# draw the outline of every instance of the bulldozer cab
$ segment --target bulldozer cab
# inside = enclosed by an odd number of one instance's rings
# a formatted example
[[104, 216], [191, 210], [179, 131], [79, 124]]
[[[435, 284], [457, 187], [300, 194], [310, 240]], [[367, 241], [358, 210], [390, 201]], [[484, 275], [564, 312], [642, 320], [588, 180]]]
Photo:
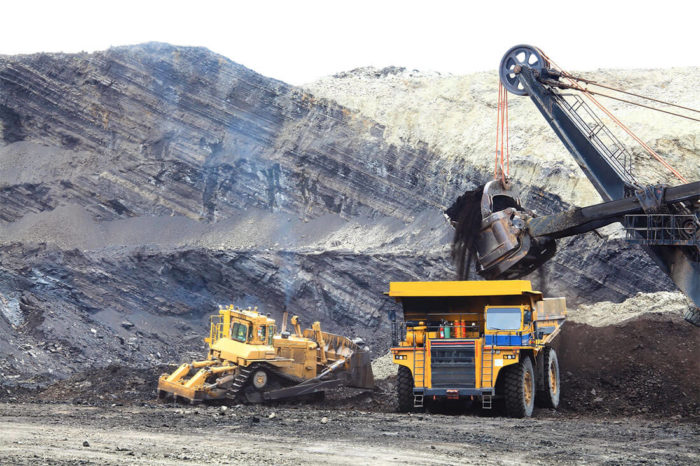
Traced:
[[227, 338], [240, 343], [244, 343], [252, 345], [263, 345], [272, 346], [275, 329], [275, 321], [265, 316], [260, 314], [254, 309], [242, 309], [231, 306], [219, 309], [219, 314], [210, 317], [210, 335], [205, 340], [211, 348], [220, 338]]

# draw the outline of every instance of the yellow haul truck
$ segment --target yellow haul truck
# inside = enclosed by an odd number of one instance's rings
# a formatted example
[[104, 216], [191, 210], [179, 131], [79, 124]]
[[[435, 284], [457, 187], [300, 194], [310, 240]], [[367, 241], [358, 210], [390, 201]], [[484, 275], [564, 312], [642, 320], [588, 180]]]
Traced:
[[259, 402], [308, 395], [321, 392], [339, 385], [345, 385], [362, 388], [373, 388], [374, 383], [368, 350], [360, 340], [352, 341], [348, 338], [321, 331], [320, 322], [314, 322], [311, 329], [302, 330], [297, 315], [290, 320], [295, 333], [286, 332], [286, 311], [280, 333], [276, 333], [275, 321], [253, 309], [244, 309], [228, 306], [212, 316], [209, 337], [204, 339], [209, 346], [208, 359], [183, 364], [170, 374], [163, 374], [158, 381], [158, 398], [172, 398], [193, 403], [210, 400]]
[[423, 407], [427, 400], [456, 399], [480, 399], [484, 409], [491, 409], [494, 398], [504, 398], [507, 415], [514, 417], [531, 416], [536, 398], [539, 405], [557, 408], [560, 396], [559, 369], [556, 353], [549, 345], [559, 332], [566, 316], [565, 298], [543, 298], [542, 293], [531, 289], [531, 282], [524, 280], [501, 281], [391, 282], [388, 295], [402, 304], [404, 321], [394, 319], [392, 351], [393, 362], [399, 365], [397, 387], [399, 410], [404, 412]]

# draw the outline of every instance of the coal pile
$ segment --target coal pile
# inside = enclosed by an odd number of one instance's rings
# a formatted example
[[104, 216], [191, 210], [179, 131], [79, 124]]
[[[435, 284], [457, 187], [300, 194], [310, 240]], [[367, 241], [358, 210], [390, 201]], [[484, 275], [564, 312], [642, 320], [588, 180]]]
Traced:
[[171, 372], [173, 368], [166, 365], [160, 365], [142, 369], [115, 364], [104, 368], [99, 368], [78, 373], [67, 379], [59, 381], [40, 389], [15, 389], [15, 391], [5, 391], [1, 399], [8, 401], [38, 401], [48, 403], [66, 403], [97, 405], [112, 404], [139, 404], [150, 401], [155, 400], [158, 377], [165, 372]]
[[454, 204], [445, 211], [445, 212], [455, 224], [455, 232], [451, 248], [451, 256], [456, 268], [457, 276], [457, 280], [465, 280], [469, 279], [471, 265], [476, 254], [476, 242], [479, 234], [482, 218], [480, 205], [483, 194], [484, 185], [482, 185], [473, 190], [468, 190], [456, 200]]
[[700, 330], [684, 321], [679, 315], [647, 313], [639, 317], [616, 325], [597, 327], [569, 322], [565, 324], [557, 341], [562, 377], [562, 409], [566, 411], [612, 415], [652, 415], [700, 418], [700, 381], [697, 376], [700, 369], [697, 356], [700, 345]]

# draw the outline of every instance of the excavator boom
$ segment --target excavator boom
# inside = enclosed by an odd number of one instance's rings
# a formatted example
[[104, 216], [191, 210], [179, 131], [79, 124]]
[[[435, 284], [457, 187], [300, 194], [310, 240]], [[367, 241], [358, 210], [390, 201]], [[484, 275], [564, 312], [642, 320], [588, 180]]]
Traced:
[[[487, 278], [518, 278], [531, 272], [552, 257], [557, 249], [553, 239], [584, 233], [614, 222], [623, 222], [631, 242], [640, 244], [659, 266], [696, 305], [700, 305], [700, 182], [696, 181], [678, 186], [641, 186], [632, 174], [632, 156], [578, 94], [563, 94], [559, 89], [572, 89], [571, 85], [561, 82], [564, 73], [552, 68], [547, 56], [539, 49], [526, 45], [519, 45], [510, 49], [502, 59], [499, 71], [501, 81], [508, 92], [530, 98], [588, 178], [605, 202], [550, 215], [538, 217], [521, 206], [518, 197], [500, 181], [488, 182], [483, 190], [480, 231], [470, 251], [476, 253], [477, 271]], [[446, 212], [455, 221], [459, 220], [450, 211], [460, 210], [454, 206]]]

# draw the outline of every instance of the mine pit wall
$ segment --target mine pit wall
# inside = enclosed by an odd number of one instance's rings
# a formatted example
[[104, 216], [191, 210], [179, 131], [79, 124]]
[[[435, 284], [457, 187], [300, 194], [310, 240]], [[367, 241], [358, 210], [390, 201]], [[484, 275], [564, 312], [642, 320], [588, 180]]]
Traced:
[[[86, 55], [43, 54], [23, 57], [0, 57], [0, 93], [3, 97], [1, 159], [12, 167], [0, 169], [0, 295], [0, 348], [5, 356], [0, 364], [6, 383], [42, 383], [89, 367], [118, 363], [146, 366], [202, 356], [207, 317], [221, 304], [253, 305], [279, 319], [285, 303], [307, 323], [319, 319], [327, 331], [365, 338], [379, 355], [389, 344], [386, 292], [389, 281], [453, 279], [448, 242], [436, 242], [428, 227], [409, 232], [412, 222], [427, 212], [438, 215], [463, 192], [487, 181], [492, 176], [457, 158], [445, 159], [420, 142], [399, 145], [387, 142], [382, 125], [340, 105], [263, 76], [205, 50], [151, 44]], [[103, 226], [112, 221], [181, 216], [206, 228], [257, 210], [289, 214], [303, 222], [334, 214], [340, 221], [377, 224], [387, 219], [407, 225], [406, 236], [368, 247], [314, 243], [299, 247], [229, 244], [217, 247], [191, 238], [166, 247], [158, 242], [165, 233], [157, 231], [137, 245], [119, 242], [62, 247], [53, 242], [58, 223], [44, 231], [27, 224], [25, 230], [11, 230], [32, 215], [42, 216], [76, 207], [87, 213], [87, 220]], [[533, 285], [552, 296], [566, 296], [570, 305], [606, 300], [618, 302], [637, 292], [671, 289], [671, 284], [640, 249], [589, 234], [560, 241], [559, 254], [544, 268], [544, 279], [533, 273]], [[524, 191], [524, 204], [542, 214], [568, 207], [556, 195], [533, 186]], [[300, 233], [280, 223], [275, 234], [294, 236]], [[445, 222], [434, 225], [441, 238], [450, 236]], [[166, 233], [177, 237], [177, 227]], [[354, 240], [362, 243], [361, 229]]]
[[[389, 344], [388, 312], [397, 305], [382, 295], [388, 285], [381, 277], [399, 281], [450, 278], [453, 270], [445, 251], [419, 254], [414, 253], [356, 254], [345, 252], [291, 253], [277, 252], [189, 250], [177, 251], [139, 250], [117, 256], [102, 252], [89, 254], [76, 251], [59, 251], [16, 245], [0, 249], [0, 259], [4, 265], [3, 283], [6, 296], [15, 296], [23, 321], [14, 327], [5, 322], [2, 370], [12, 374], [40, 375], [46, 378], [61, 377], [93, 365], [101, 366], [116, 363], [140, 366], [180, 361], [184, 357], [200, 357], [206, 354], [202, 339], [207, 330], [208, 315], [216, 312], [217, 304], [230, 302], [245, 306], [256, 306], [279, 320], [285, 303], [291, 313], [298, 313], [306, 325], [319, 319], [327, 331], [366, 339], [376, 354], [383, 354]], [[591, 290], [591, 295], [613, 300], [625, 294], [609, 285], [601, 287], [599, 280], [572, 273], [568, 275], [558, 271], [559, 263], [551, 264], [548, 277], [560, 277], [556, 287], [566, 287], [565, 277], [574, 277], [571, 286]], [[615, 274], [615, 261], [610, 261], [608, 274], [624, 284], [624, 277]], [[595, 260], [602, 262], [610, 252], [604, 249]], [[124, 328], [124, 321], [134, 324], [134, 328]], [[618, 271], [629, 271], [622, 262]]]

